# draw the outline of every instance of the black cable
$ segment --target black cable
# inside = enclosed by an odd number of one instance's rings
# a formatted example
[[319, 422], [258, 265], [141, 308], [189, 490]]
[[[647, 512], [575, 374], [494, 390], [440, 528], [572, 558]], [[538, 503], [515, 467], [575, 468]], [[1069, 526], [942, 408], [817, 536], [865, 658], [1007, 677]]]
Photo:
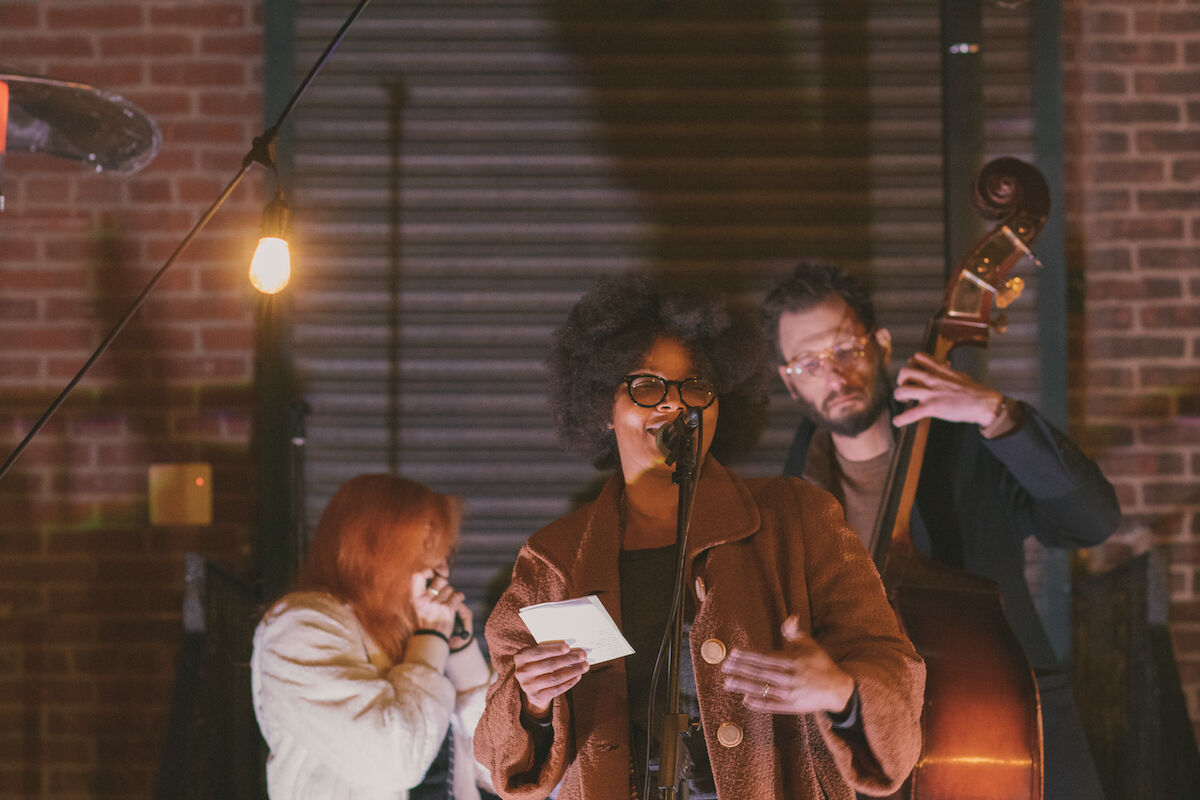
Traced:
[[253, 140], [251, 148], [246, 155], [239, 170], [146, 285], [79, 370], [36, 422], [0, 468], [0, 480], [4, 477], [17, 459], [98, 359], [108, 348], [140, 308], [150, 293], [184, 250], [215, 214], [232, 193], [245, 175], [251, 164], [257, 163], [273, 171], [278, 182], [278, 174], [274, 152], [277, 135], [293, 109], [355, 20], [362, 14], [370, 0], [360, 0], [347, 19], [297, 88], [274, 124]]

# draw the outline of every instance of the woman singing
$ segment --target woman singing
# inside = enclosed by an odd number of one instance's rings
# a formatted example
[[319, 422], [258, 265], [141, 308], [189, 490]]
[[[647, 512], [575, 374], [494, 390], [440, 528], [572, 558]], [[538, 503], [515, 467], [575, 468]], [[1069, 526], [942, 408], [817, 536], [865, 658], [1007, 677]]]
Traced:
[[[655, 659], [669, 617], [675, 571], [678, 492], [655, 435], [686, 410], [700, 416], [699, 473], [686, 552], [687, 632], [680, 685], [684, 704], [699, 720], [701, 729], [692, 739], [691, 796], [736, 800], [822, 798], [853, 799], [856, 791], [884, 795], [901, 785], [919, 754], [924, 665], [897, 623], [870, 560], [833, 497], [795, 478], [740, 479], [717, 461], [752, 445], [766, 412], [767, 348], [756, 323], [741, 320], [713, 296], [672, 293], [643, 275], [602, 280], [576, 305], [554, 342], [549, 365], [557, 426], [564, 443], [601, 467], [617, 468], [597, 499], [531, 536], [519, 554], [512, 582], [487, 623], [487, 639], [498, 674], [474, 740], [477, 754], [503, 798], [542, 798], [561, 781], [560, 800], [644, 797], [645, 785], [659, 786], [644, 742], [656, 741], [666, 700], [660, 687], [654, 713], [647, 710]], [[562, 642], [535, 643], [516, 613], [526, 605], [596, 594], [637, 653], [588, 668], [585, 653]]]

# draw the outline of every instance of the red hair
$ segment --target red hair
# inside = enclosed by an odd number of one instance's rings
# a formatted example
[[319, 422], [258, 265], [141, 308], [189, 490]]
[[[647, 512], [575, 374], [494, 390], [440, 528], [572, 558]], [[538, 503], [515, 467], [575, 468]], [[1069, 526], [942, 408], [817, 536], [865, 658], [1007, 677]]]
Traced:
[[412, 576], [447, 559], [456, 545], [461, 517], [461, 502], [457, 497], [440, 494], [417, 482], [389, 475], [377, 474], [356, 476], [339, 487], [323, 511], [297, 584], [297, 589], [327, 591], [350, 605], [369, 635], [396, 662], [402, 657], [404, 645], [416, 626], [410, 588]]

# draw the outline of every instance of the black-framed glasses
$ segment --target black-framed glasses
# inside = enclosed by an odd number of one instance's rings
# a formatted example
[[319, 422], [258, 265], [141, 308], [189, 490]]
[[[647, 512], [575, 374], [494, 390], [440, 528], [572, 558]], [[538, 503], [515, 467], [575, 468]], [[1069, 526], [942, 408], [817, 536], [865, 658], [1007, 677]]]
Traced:
[[785, 372], [798, 378], [816, 379], [828, 373], [831, 367], [847, 368], [854, 365], [865, 356], [872, 337], [872, 333], [867, 333], [847, 343], [833, 346], [818, 352], [809, 352], [798, 354], [786, 363]]
[[631, 401], [639, 407], [650, 408], [656, 407], [664, 401], [670, 388], [675, 387], [683, 404], [688, 407], [698, 409], [705, 409], [715, 401], [717, 393], [713, 384], [704, 378], [692, 377], [681, 380], [669, 380], [653, 374], [634, 374], [623, 377]]

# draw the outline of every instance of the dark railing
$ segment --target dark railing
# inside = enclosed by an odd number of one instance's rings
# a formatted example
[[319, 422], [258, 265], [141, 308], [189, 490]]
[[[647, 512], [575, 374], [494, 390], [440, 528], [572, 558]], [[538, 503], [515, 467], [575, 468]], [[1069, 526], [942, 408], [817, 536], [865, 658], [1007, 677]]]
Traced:
[[195, 553], [185, 556], [184, 636], [180, 663], [155, 794], [158, 800], [266, 800], [263, 764], [266, 749], [258, 730], [251, 702], [249, 660], [259, 607], [252, 586]]
[[1080, 710], [1106, 794], [1110, 800], [1159, 800], [1200, 797], [1200, 757], [1174, 659], [1167, 619], [1168, 599], [1165, 570], [1159, 558], [1148, 552], [1104, 573], [1076, 577], [1074, 593], [1074, 675]]

